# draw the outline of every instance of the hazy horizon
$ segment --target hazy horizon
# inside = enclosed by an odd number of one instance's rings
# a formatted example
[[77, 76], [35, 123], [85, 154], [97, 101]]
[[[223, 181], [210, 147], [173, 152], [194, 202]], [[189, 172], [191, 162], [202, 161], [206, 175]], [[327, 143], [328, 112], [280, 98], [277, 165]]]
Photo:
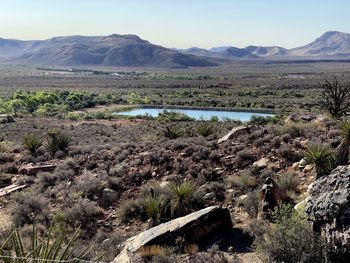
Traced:
[[133, 0], [122, 2], [107, 0], [96, 1], [90, 0], [80, 0], [70, 1], [66, 0], [56, 1], [32, 0], [33, 1], [14, 0], [2, 4], [2, 9], [0, 37], [24, 40], [41, 40], [57, 36], [78, 35], [87, 35], [134, 34], [153, 43], [167, 47], [176, 48], [186, 48], [193, 47], [208, 48], [227, 45], [239, 47], [244, 47], [250, 45], [259, 45], [263, 46], [276, 45], [288, 48], [292, 48], [309, 43], [327, 31], [334, 31], [349, 32], [350, 22], [347, 18], [347, 11], [350, 7], [350, 2], [338, 0], [334, 1], [282, 1], [272, 0], [260, 1], [256, 0], [240, 1], [179, 0], [175, 2], [157, 0], [149, 1]]

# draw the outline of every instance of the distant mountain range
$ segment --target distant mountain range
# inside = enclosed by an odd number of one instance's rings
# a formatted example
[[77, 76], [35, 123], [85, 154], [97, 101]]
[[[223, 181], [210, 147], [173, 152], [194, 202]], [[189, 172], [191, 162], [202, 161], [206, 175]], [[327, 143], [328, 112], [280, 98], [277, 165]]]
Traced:
[[143, 66], [152, 67], [196, 67], [215, 66], [218, 64], [207, 59], [188, 54], [183, 53], [162, 47], [141, 39], [135, 35], [119, 35], [115, 34], [107, 36], [78, 36], [56, 37], [47, 40], [39, 41], [25, 41], [4, 39], [0, 39], [0, 61], [11, 63], [16, 63], [42, 65], [55, 65], [70, 66], [93, 65], [131, 67], [139, 67]]
[[203, 49], [195, 47], [187, 49], [177, 50], [185, 54], [192, 54], [192, 55], [226, 59], [350, 59], [350, 34], [334, 31], [330, 31], [325, 33], [314, 41], [307, 45], [291, 49], [287, 49], [279, 46], [249, 46], [244, 48], [240, 48], [229, 46], [217, 47], [209, 49]]
[[5, 63], [14, 63], [42, 65], [81, 66], [95, 65], [121, 67], [201, 67], [216, 66], [234, 60], [286, 59], [284, 60], [303, 59], [350, 59], [350, 34], [334, 31], [329, 31], [324, 34], [311, 43], [304, 46], [291, 49], [287, 49], [277, 46], [250, 46], [243, 48], [239, 48], [231, 46], [216, 47], [209, 49], [204, 49], [195, 47], [181, 50], [177, 49], [170, 49], [157, 45], [151, 43], [142, 39], [135, 35], [121, 35], [115, 34], [107, 36], [76, 36], [56, 37], [46, 40], [25, 41], [10, 39], [4, 39], [0, 38], [0, 62]]

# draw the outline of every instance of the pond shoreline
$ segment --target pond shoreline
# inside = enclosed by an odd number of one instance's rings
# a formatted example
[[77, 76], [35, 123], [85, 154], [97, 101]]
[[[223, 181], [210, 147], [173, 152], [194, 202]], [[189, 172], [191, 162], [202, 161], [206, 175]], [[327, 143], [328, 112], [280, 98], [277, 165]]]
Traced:
[[274, 115], [280, 114], [275, 111], [276, 110], [270, 109], [265, 109], [243, 108], [221, 107], [207, 107], [195, 106], [173, 105], [162, 105], [138, 104], [132, 105], [127, 104], [123, 105], [117, 105], [119, 106], [116, 110], [117, 113], [120, 110], [124, 112], [125, 108], [132, 109], [152, 109], [150, 108], [162, 109], [167, 110], [167, 109], [171, 110], [175, 109], [188, 110], [194, 110], [213, 111], [217, 111], [238, 112], [244, 112], [257, 113], [276, 114]]

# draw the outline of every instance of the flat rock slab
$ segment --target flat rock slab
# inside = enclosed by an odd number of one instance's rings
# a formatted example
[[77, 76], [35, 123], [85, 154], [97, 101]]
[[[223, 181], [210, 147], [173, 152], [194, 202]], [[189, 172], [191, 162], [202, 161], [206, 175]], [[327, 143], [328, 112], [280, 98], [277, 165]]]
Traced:
[[216, 206], [211, 206], [183, 217], [178, 218], [154, 227], [126, 240], [121, 246], [121, 252], [113, 261], [113, 263], [131, 263], [134, 255], [138, 250], [144, 246], [151, 245], [161, 245], [168, 246], [175, 245], [175, 241], [177, 237], [182, 237], [187, 244], [200, 244], [204, 242], [208, 242], [211, 238], [217, 237], [226, 233], [232, 230], [232, 223], [228, 208], [223, 208]]
[[12, 184], [14, 185], [10, 185], [6, 187], [0, 189], [0, 197], [3, 196], [4, 196], [10, 193], [21, 189], [26, 187], [28, 185], [22, 185]]
[[54, 164], [45, 164], [39, 165], [27, 164], [29, 165], [21, 166], [18, 171], [18, 172], [22, 174], [31, 175], [35, 175], [39, 173], [40, 172], [49, 172], [53, 171], [56, 167], [58, 165]]
[[235, 138], [241, 135], [248, 134], [249, 134], [254, 131], [259, 130], [260, 128], [256, 126], [247, 125], [245, 126], [239, 126], [234, 128], [228, 133], [224, 136], [218, 140], [218, 144], [220, 144], [228, 140], [234, 139]]

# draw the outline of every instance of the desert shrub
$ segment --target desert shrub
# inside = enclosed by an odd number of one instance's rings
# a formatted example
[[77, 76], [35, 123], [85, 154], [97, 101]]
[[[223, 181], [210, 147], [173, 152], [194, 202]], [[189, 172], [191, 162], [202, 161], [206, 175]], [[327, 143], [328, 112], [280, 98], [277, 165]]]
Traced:
[[96, 234], [92, 242], [92, 246], [90, 250], [91, 251], [96, 251], [97, 256], [99, 255], [103, 255], [101, 259], [104, 262], [111, 262], [120, 252], [120, 250], [119, 245], [123, 242], [125, 238], [123, 236], [119, 231], [115, 232], [111, 232], [107, 230], [99, 229]]
[[5, 187], [11, 184], [12, 184], [12, 176], [8, 174], [0, 174], [0, 188]]
[[223, 183], [217, 182], [211, 182], [207, 184], [202, 188], [201, 186], [201, 190], [205, 192], [205, 193], [209, 193], [213, 194], [213, 196], [216, 200], [220, 201], [224, 201], [225, 197], [225, 186]]
[[104, 207], [102, 208], [107, 208], [115, 204], [118, 199], [119, 199], [120, 195], [121, 194], [117, 191], [109, 188], [104, 188], [101, 195], [98, 199], [97, 201], [99, 206]]
[[282, 140], [281, 141], [281, 137], [277, 136], [273, 138], [271, 142], [271, 145], [275, 148], [279, 148], [281, 144]]
[[164, 131], [163, 129], [163, 133], [164, 137], [168, 138], [169, 139], [175, 139], [179, 137], [180, 136], [179, 132], [177, 128], [173, 126], [167, 126], [166, 126]]
[[169, 255], [173, 252], [172, 251], [170, 248], [161, 246], [159, 245], [148, 245], [150, 246], [145, 246], [141, 248], [138, 252], [145, 261], [146, 259], [146, 262], [169, 262], [168, 259], [167, 255]]
[[259, 138], [255, 140], [254, 140], [253, 144], [255, 147], [259, 147], [263, 146], [266, 142], [268, 142], [269, 139], [264, 137], [263, 138]]
[[58, 165], [55, 170], [54, 172], [57, 177], [58, 181], [72, 180], [77, 173], [79, 168], [80, 167], [77, 167], [75, 162], [71, 159], [69, 159], [63, 163]]
[[281, 136], [281, 140], [286, 143], [290, 142], [292, 140], [292, 136], [291, 135], [287, 133], [288, 134], [284, 134]]
[[183, 113], [174, 111], [169, 111], [165, 110], [162, 112], [158, 114], [157, 120], [167, 122], [185, 121], [193, 121], [194, 119]]
[[61, 131], [53, 130], [49, 131], [48, 132], [48, 138], [46, 144], [46, 146], [49, 152], [52, 157], [54, 156], [56, 152], [60, 150], [60, 151], [65, 152], [71, 141], [69, 135]]
[[55, 185], [57, 181], [57, 175], [52, 173], [42, 172], [44, 173], [39, 173], [36, 180], [39, 191], [43, 192], [49, 187], [55, 186]]
[[38, 222], [44, 223], [48, 223], [48, 205], [46, 200], [42, 197], [30, 192], [23, 192], [12, 196], [16, 203], [12, 210], [12, 221], [15, 225], [17, 227], [27, 224], [40, 223]]
[[99, 197], [101, 197], [103, 190], [106, 186], [106, 183], [99, 178], [93, 174], [89, 173], [85, 173], [77, 178], [77, 183], [76, 187], [79, 192], [81, 192], [83, 198], [87, 198], [91, 200], [98, 200]]
[[138, 218], [142, 220], [142, 221], [146, 220], [147, 216], [143, 206], [142, 205], [142, 201], [141, 199], [138, 199], [134, 200], [129, 200], [124, 203], [121, 208], [121, 213], [120, 215], [123, 222], [127, 222], [135, 218]]
[[146, 183], [142, 185], [140, 190], [139, 197], [141, 198], [145, 198], [151, 195], [162, 196], [160, 195], [165, 195], [167, 194], [167, 190], [166, 187], [162, 187], [160, 186], [158, 181], [155, 180], [151, 180]]
[[201, 176], [204, 180], [206, 182], [218, 181], [222, 181], [222, 176], [218, 174], [218, 172], [214, 169], [206, 169], [202, 171], [200, 175], [201, 175]]
[[249, 189], [255, 188], [257, 186], [257, 182], [256, 178], [251, 175], [248, 171], [242, 171], [241, 174], [237, 175], [232, 175], [225, 178], [225, 182], [228, 188], [236, 188], [240, 190], [245, 191]]
[[103, 214], [102, 210], [92, 202], [86, 199], [81, 199], [76, 202], [74, 206], [65, 210], [64, 209], [64, 214], [65, 222], [69, 225], [75, 228], [77, 227], [81, 227], [83, 229], [87, 230], [91, 230], [96, 228], [96, 223], [97, 221]]
[[284, 132], [285, 133], [289, 134], [293, 137], [292, 138], [302, 137], [305, 133], [305, 129], [306, 129], [310, 128], [310, 124], [306, 124], [298, 122], [294, 123], [288, 123], [284, 125], [282, 129]]
[[202, 136], [204, 137], [208, 137], [209, 135], [213, 134], [214, 130], [214, 127], [212, 123], [208, 122], [202, 122], [198, 128], [197, 129], [197, 133]]
[[259, 209], [259, 199], [260, 199], [259, 195], [259, 191], [255, 190], [248, 193], [246, 197], [242, 202], [243, 207], [244, 209], [248, 214], [251, 218], [257, 218]]
[[331, 138], [336, 138], [342, 135], [342, 131], [339, 129], [333, 129], [335, 130], [330, 130], [328, 133], [328, 137]]
[[288, 173], [284, 173], [279, 176], [278, 181], [279, 186], [286, 191], [296, 191], [299, 185], [299, 180], [298, 176], [294, 173], [286, 172]]
[[317, 178], [321, 177], [330, 173], [333, 168], [334, 168], [335, 164], [335, 157], [334, 153], [329, 145], [329, 144], [324, 143], [320, 142], [315, 142], [310, 144], [305, 152], [305, 157], [308, 162], [314, 164], [315, 166]]
[[115, 165], [115, 166], [109, 169], [109, 175], [115, 177], [121, 177], [126, 174], [126, 170], [124, 166], [120, 165]]
[[292, 155], [293, 151], [292, 147], [289, 145], [285, 145], [285, 144], [281, 146], [278, 150], [278, 152], [280, 156], [289, 160], [290, 160]]
[[266, 125], [270, 123], [274, 123], [275, 124], [279, 122], [280, 118], [277, 116], [268, 116], [252, 115], [250, 121], [251, 124], [260, 125]]
[[196, 150], [192, 155], [192, 159], [197, 162], [201, 160], [207, 160], [211, 152], [211, 150], [207, 147], [198, 146], [197, 148], [196, 146]]
[[247, 162], [247, 161], [249, 162], [254, 160], [255, 159], [254, 155], [248, 150], [244, 149], [242, 150], [237, 153], [237, 157], [239, 162]]
[[307, 220], [307, 217], [302, 212], [294, 210], [291, 206], [285, 205], [275, 209], [272, 216], [275, 223], [274, 227], [270, 227], [265, 224], [260, 225], [265, 226], [265, 230], [255, 234], [256, 239], [254, 243], [257, 249], [257, 252], [262, 255], [267, 262], [283, 262], [287, 263], [302, 262], [324, 262], [323, 251], [324, 248], [320, 239], [314, 232], [311, 225]]
[[23, 137], [23, 144], [28, 151], [33, 155], [35, 155], [37, 151], [43, 144], [42, 140], [37, 137], [36, 135], [32, 134], [28, 134]]

